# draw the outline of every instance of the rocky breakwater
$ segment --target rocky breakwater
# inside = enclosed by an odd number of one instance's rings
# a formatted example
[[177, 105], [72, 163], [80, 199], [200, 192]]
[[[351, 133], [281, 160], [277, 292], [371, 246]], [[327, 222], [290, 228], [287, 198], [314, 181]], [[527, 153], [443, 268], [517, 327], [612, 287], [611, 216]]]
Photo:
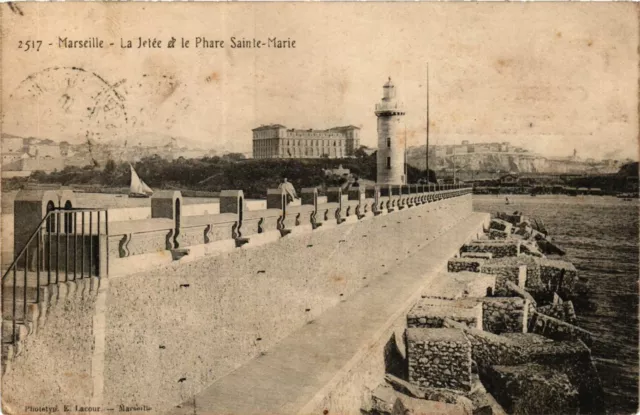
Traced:
[[572, 263], [546, 257], [558, 253], [560, 248], [545, 252], [543, 241], [549, 242], [547, 230], [538, 222], [518, 213], [511, 215], [499, 214], [481, 236], [462, 247], [459, 255], [449, 260], [448, 271], [423, 292], [422, 298], [408, 312], [406, 322], [404, 360], [406, 379], [400, 379], [388, 373], [385, 382], [373, 391], [362, 411], [367, 414], [420, 413], [427, 408], [462, 414], [564, 414], [605, 413], [601, 382], [591, 356], [592, 334], [578, 326], [575, 311], [570, 297], [575, 295], [577, 272]]

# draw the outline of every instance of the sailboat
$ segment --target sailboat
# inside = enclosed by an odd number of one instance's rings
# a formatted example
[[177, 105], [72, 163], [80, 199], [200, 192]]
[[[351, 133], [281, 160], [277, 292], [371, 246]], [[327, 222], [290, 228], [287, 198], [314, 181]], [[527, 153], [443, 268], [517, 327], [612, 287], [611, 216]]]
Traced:
[[140, 198], [145, 198], [149, 197], [153, 194], [153, 190], [143, 181], [139, 177], [133, 167], [130, 164], [131, 175], [131, 179], [129, 197]]

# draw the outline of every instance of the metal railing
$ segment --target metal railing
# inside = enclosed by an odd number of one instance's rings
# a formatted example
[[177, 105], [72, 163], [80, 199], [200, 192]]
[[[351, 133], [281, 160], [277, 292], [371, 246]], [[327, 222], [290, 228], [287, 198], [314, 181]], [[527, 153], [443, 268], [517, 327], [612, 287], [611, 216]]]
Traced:
[[[41, 287], [59, 283], [89, 278], [92, 291], [95, 277], [102, 277], [100, 260], [104, 260], [105, 274], [108, 275], [108, 236], [105, 240], [107, 257], [100, 259], [100, 234], [108, 235], [108, 211], [104, 209], [55, 208], [48, 212], [17, 254], [9, 267], [2, 277], [2, 316], [3, 322], [7, 317], [7, 303], [10, 297], [12, 327], [11, 343], [15, 343], [17, 336], [16, 324], [26, 324], [28, 304], [36, 304], [40, 303]], [[17, 314], [19, 297], [18, 293], [19, 273], [22, 273], [22, 316]], [[35, 298], [27, 298], [31, 288], [35, 288]], [[29, 285], [29, 281], [35, 274], [35, 287]], [[12, 283], [11, 291], [7, 292], [8, 283]], [[46, 276], [46, 281], [40, 281]]]

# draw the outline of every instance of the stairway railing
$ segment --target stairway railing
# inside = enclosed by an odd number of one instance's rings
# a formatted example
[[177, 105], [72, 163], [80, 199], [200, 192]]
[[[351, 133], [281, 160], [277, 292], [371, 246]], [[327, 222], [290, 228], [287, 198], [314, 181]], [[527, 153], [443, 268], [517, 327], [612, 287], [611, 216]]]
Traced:
[[[104, 233], [106, 247], [105, 268], [107, 276], [109, 263], [108, 256], [109, 251], [108, 240], [108, 213], [107, 209], [55, 208], [46, 214], [14, 259], [2, 277], [2, 319], [5, 320], [7, 303], [10, 296], [12, 326], [10, 343], [15, 343], [17, 339], [17, 324], [26, 324], [28, 303], [38, 304], [40, 300], [41, 286], [90, 278], [90, 289], [93, 289], [94, 278], [103, 276], [100, 270], [100, 235]], [[22, 281], [22, 320], [17, 314], [19, 272], [23, 272]], [[29, 284], [30, 271], [35, 271], [35, 299], [28, 300]], [[7, 294], [7, 285], [12, 282], [11, 292]], [[46, 283], [40, 281], [46, 272]], [[63, 261], [61, 264], [61, 254], [64, 254]], [[70, 256], [73, 262], [70, 268]], [[55, 261], [53, 256], [55, 251]]]

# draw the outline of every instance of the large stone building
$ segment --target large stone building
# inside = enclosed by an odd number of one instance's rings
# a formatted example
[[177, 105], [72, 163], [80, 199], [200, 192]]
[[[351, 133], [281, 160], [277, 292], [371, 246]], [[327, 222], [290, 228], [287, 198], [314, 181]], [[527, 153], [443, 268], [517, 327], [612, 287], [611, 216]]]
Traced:
[[333, 158], [352, 157], [360, 144], [360, 128], [351, 125], [342, 127], [337, 127], [325, 130], [308, 130], [288, 129], [281, 124], [263, 125], [253, 130], [253, 158], [320, 158], [324, 157]]
[[402, 104], [396, 101], [396, 89], [389, 77], [389, 81], [383, 86], [383, 97], [380, 103], [376, 104], [375, 111], [377, 118], [378, 146], [377, 157], [377, 183], [399, 185], [406, 184], [405, 167], [405, 157], [406, 153], [404, 131], [401, 127], [401, 122], [402, 118], [405, 114]]

